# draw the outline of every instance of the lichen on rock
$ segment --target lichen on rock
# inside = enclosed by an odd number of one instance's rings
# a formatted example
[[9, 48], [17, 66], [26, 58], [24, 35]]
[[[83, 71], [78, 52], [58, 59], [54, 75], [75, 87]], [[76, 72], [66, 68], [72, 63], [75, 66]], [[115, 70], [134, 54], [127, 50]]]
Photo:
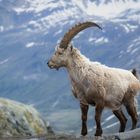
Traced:
[[0, 98], [0, 137], [17, 136], [28, 136], [41, 135], [48, 134], [48, 132], [45, 121], [44, 121], [39, 113], [36, 109], [29, 105], [27, 105], [14, 101], [2, 98]]

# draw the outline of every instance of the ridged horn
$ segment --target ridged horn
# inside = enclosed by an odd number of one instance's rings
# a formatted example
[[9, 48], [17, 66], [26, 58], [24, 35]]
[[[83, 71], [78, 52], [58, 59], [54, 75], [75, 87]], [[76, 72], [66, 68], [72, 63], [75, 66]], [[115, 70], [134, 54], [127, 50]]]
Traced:
[[75, 36], [76, 35], [81, 31], [89, 27], [90, 27], [94, 26], [100, 28], [98, 29], [102, 29], [99, 25], [93, 22], [83, 22], [85, 23], [80, 23], [71, 28], [64, 36], [60, 43], [59, 47], [62, 48], [66, 49], [67, 48], [69, 43]]

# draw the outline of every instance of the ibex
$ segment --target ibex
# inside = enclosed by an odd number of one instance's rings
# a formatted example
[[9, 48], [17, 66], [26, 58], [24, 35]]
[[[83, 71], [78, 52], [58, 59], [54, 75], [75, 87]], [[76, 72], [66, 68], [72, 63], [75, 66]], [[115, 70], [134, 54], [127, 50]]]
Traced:
[[57, 48], [54, 54], [48, 62], [48, 66], [52, 69], [57, 69], [57, 71], [60, 67], [64, 67], [67, 69], [72, 86], [72, 91], [75, 97], [79, 100], [82, 114], [82, 126], [81, 133], [84, 137], [87, 133], [87, 114], [89, 105], [95, 106], [95, 113], [96, 129], [95, 136], [101, 136], [102, 134], [101, 119], [101, 115], [104, 108], [110, 108], [114, 114], [120, 121], [120, 127], [119, 132], [124, 132], [127, 120], [127, 119], [123, 113], [121, 108], [123, 104], [131, 117], [132, 121], [132, 129], [136, 128], [138, 117], [134, 101], [136, 93], [140, 90], [140, 82], [130, 71], [116, 68], [112, 68], [101, 64], [97, 62], [93, 62], [80, 53], [79, 49], [74, 48], [70, 42], [74, 36], [83, 30], [89, 27], [95, 26], [101, 29], [99, 25], [93, 22], [84, 22], [76, 25], [67, 32], [64, 36]]

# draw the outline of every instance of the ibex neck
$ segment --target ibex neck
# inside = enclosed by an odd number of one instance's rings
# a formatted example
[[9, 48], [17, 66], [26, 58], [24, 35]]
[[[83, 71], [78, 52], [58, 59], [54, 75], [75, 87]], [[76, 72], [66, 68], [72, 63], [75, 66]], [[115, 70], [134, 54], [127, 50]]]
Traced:
[[70, 60], [69, 60], [67, 68], [70, 78], [75, 81], [83, 79], [86, 73], [84, 73], [84, 69], [88, 68], [88, 66], [89, 62], [90, 62], [88, 58], [87, 58], [83, 55], [77, 50], [74, 50], [73, 54]]

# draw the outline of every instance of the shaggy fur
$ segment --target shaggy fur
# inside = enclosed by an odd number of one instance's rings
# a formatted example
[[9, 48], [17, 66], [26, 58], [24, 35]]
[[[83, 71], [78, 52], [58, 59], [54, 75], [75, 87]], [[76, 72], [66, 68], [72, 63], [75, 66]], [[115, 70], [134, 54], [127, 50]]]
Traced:
[[[69, 61], [68, 67], [68, 71], [70, 79], [72, 82], [72, 88], [74, 92], [74, 96], [78, 98], [80, 102], [86, 105], [87, 105], [93, 102], [96, 103], [99, 99], [100, 101], [100, 96], [104, 97], [105, 102], [105, 106], [111, 108], [112, 110], [116, 110], [119, 109], [123, 101], [125, 94], [132, 92], [131, 94], [135, 96], [137, 91], [140, 89], [140, 83], [132, 73], [126, 70], [119, 69], [115, 68], [111, 68], [101, 64], [97, 62], [92, 62], [80, 53], [76, 48], [74, 48], [72, 53], [72, 57]], [[102, 92], [99, 91], [102, 90]]]
[[[73, 48], [71, 44], [68, 44], [68, 46], [62, 47], [59, 46], [56, 50], [54, 55], [51, 58], [48, 63], [48, 66], [53, 69], [54, 68], [58, 70], [60, 67], [64, 67], [67, 69], [71, 83], [72, 87], [72, 91], [75, 97], [79, 100], [82, 114], [81, 119], [82, 117], [82, 127], [81, 134], [86, 136], [87, 132], [87, 128], [86, 123], [87, 119], [88, 105], [92, 105], [95, 106], [95, 113], [96, 129], [95, 136], [102, 136], [101, 117], [102, 112], [105, 107], [110, 108], [116, 117], [119, 119], [120, 123], [120, 127], [119, 132], [123, 132], [125, 129], [126, 124], [127, 120], [121, 109], [122, 104], [126, 107], [128, 113], [131, 117], [132, 121], [132, 129], [136, 128], [137, 121], [138, 117], [135, 105], [135, 97], [136, 93], [140, 90], [140, 84], [139, 80], [134, 76], [136, 76], [135, 71], [131, 72], [126, 70], [116, 68], [112, 68], [101, 64], [97, 62], [93, 62], [91, 61], [83, 55], [82, 55], [78, 49], [74, 48]], [[63, 38], [68, 39], [66, 38], [69, 34], [75, 30], [75, 28], [72, 28]], [[81, 26], [82, 24], [78, 25]]]
[[[136, 126], [137, 120], [137, 113], [136, 111], [134, 98], [138, 90], [140, 90], [140, 83], [138, 79], [129, 71], [121, 69], [108, 67], [97, 62], [92, 62], [87, 58], [83, 55], [82, 55], [78, 49], [74, 48], [70, 45], [69, 46], [66, 50], [58, 47], [55, 53], [52, 57], [48, 64], [50, 68], [54, 68], [58, 69], [61, 67], [66, 67], [69, 74], [69, 77], [71, 81], [73, 94], [79, 100], [80, 104], [84, 105], [86, 106], [81, 108], [81, 110], [83, 110], [82, 108], [89, 108], [87, 107], [89, 104], [95, 106], [97, 111], [101, 110], [101, 112], [97, 113], [96, 112], [95, 118], [96, 122], [100, 125], [95, 134], [96, 135], [98, 136], [102, 134], [102, 130], [100, 124], [100, 118], [101, 114], [104, 107], [110, 108], [116, 117], [120, 120], [121, 124], [120, 128], [120, 132], [124, 131], [127, 119], [125, 117], [122, 111], [121, 110], [121, 105], [125, 105], [128, 112], [132, 118], [133, 124], [132, 128], [133, 130]], [[83, 125], [82, 130], [81, 134], [85, 135], [87, 130], [83, 128], [86, 125]], [[83, 112], [87, 112], [88, 111], [83, 111], [82, 115], [86, 116], [87, 115]], [[83, 122], [85, 122], [84, 118], [83, 120], [82, 118]]]

